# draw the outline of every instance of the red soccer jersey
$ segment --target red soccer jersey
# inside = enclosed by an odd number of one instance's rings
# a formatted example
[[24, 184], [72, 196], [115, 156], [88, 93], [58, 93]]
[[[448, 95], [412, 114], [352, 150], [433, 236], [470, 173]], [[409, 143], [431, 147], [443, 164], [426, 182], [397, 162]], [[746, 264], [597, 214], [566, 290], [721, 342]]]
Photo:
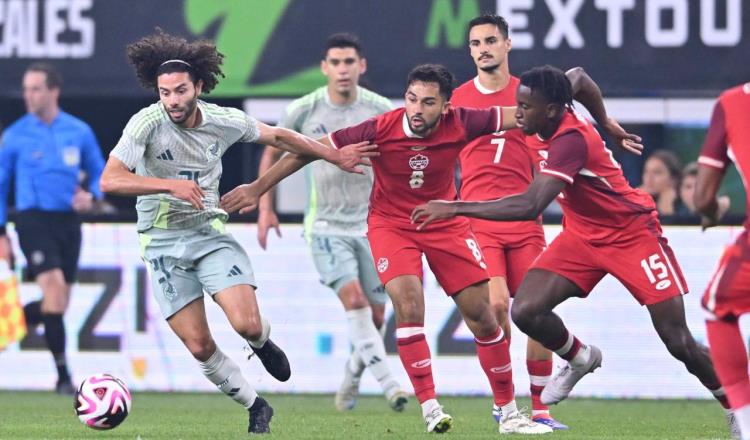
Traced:
[[615, 160], [599, 134], [587, 120], [570, 109], [564, 117], [557, 131], [546, 141], [535, 135], [526, 137], [526, 145], [537, 151], [540, 172], [559, 178], [568, 184], [558, 199], [563, 211], [563, 228], [593, 244], [605, 244], [618, 241], [629, 236], [634, 229], [649, 228], [660, 230], [655, 204], [647, 193], [631, 187], [625, 179], [619, 164]]
[[[423, 138], [413, 133], [409, 127], [404, 108], [397, 109], [370, 119], [358, 125], [336, 131], [330, 134], [331, 143], [336, 147], [366, 141], [378, 145], [380, 156], [373, 158], [374, 184], [370, 199], [369, 221], [371, 225], [388, 225], [412, 228], [410, 217], [412, 210], [418, 205], [435, 199], [454, 200], [456, 196], [454, 174], [457, 157], [461, 149], [471, 140], [483, 135], [498, 131], [502, 124], [502, 116], [498, 107], [483, 110], [458, 108], [451, 108], [441, 119], [437, 128], [429, 135]], [[439, 228], [448, 221], [442, 221], [432, 224], [429, 228]]]
[[[748, 193], [747, 178], [750, 167], [750, 125], [747, 120], [750, 113], [750, 82], [725, 91], [719, 98], [715, 106], [706, 138], [699, 157], [699, 163], [721, 169], [726, 167], [730, 160], [734, 162], [738, 171], [742, 177], [747, 199], [747, 209], [750, 210], [750, 193]], [[746, 218], [746, 226], [750, 224]]]
[[[525, 145], [525, 138], [521, 130], [514, 129], [479, 137], [471, 142], [459, 155], [461, 171], [461, 189], [460, 196], [462, 200], [477, 201], [492, 200], [525, 192], [533, 178], [534, 163], [529, 150]], [[479, 83], [478, 77], [463, 84], [454, 91], [451, 101], [455, 106], [462, 107], [486, 108], [494, 106], [516, 106], [516, 90], [520, 81], [517, 77], [511, 76], [509, 82], [505, 88], [499, 91], [492, 91], [485, 88]], [[502, 222], [471, 218], [472, 228], [476, 231], [483, 231], [507, 234], [521, 234], [526, 235], [543, 234], [540, 219], [532, 221]]]

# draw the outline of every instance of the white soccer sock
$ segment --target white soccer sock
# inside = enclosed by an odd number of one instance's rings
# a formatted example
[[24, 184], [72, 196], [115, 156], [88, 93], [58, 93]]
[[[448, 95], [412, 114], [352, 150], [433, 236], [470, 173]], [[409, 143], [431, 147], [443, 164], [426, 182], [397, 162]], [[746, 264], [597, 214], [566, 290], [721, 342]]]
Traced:
[[261, 336], [256, 340], [247, 340], [250, 345], [255, 348], [258, 349], [262, 348], [268, 339], [270, 335], [271, 328], [270, 323], [265, 317], [261, 315], [261, 321], [262, 329]]
[[501, 421], [505, 419], [512, 413], [517, 411], [517, 407], [516, 402], [515, 400], [511, 400], [510, 402], [500, 407], [502, 416]]
[[352, 349], [349, 360], [348, 359], [347, 367], [354, 377], [358, 379], [361, 377], [366, 367], [359, 353], [356, 349]]
[[735, 418], [740, 428], [742, 440], [750, 440], [750, 405], [746, 405], [746, 406], [732, 410]]
[[429, 399], [424, 402], [421, 403], [421, 406], [423, 418], [427, 416], [430, 413], [437, 407], [440, 405], [436, 399]]
[[214, 354], [205, 362], [199, 362], [200, 368], [203, 374], [223, 392], [246, 408], [250, 408], [258, 396], [256, 392], [245, 379], [236, 363], [224, 354], [221, 350], [217, 348]]
[[372, 321], [372, 312], [370, 307], [365, 307], [360, 309], [350, 310], [346, 312], [349, 329], [350, 340], [355, 352], [358, 354], [362, 361], [372, 373], [379, 383], [384, 392], [389, 392], [398, 385], [393, 378], [386, 361], [386, 354], [383, 339]]

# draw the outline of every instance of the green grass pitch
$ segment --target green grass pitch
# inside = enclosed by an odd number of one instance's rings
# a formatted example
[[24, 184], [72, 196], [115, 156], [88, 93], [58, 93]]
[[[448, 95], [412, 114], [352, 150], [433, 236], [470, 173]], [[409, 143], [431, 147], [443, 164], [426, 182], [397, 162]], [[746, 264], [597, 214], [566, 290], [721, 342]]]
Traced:
[[[58, 396], [51, 393], [0, 391], [0, 439], [180, 439], [205, 439], [214, 440], [247, 438], [247, 413], [231, 400], [219, 393], [201, 394], [134, 393], [132, 412], [122, 426], [110, 431], [94, 431], [82, 425], [74, 414], [72, 398]], [[723, 412], [715, 401], [664, 400], [660, 401], [571, 399], [553, 409], [553, 413], [572, 428], [570, 432], [556, 432], [544, 438], [577, 439], [728, 439], [729, 435]], [[275, 410], [270, 438], [287, 439], [404, 439], [427, 438], [418, 407], [413, 397], [405, 413], [394, 413], [380, 396], [361, 397], [354, 411], [343, 414], [334, 409], [332, 395], [265, 395]], [[441, 437], [447, 439], [485, 439], [498, 438], [497, 428], [490, 416], [490, 399], [485, 397], [442, 397], [441, 402], [454, 418], [453, 430]], [[520, 399], [519, 406], [528, 405], [528, 400]]]

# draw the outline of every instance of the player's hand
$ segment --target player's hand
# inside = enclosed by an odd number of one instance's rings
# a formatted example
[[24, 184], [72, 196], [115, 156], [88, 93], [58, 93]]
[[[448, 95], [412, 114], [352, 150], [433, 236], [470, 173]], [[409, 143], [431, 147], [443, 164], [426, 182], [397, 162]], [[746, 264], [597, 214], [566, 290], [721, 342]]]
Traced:
[[240, 185], [235, 188], [221, 197], [220, 204], [221, 208], [230, 213], [239, 211], [240, 214], [250, 213], [258, 207], [261, 195], [257, 189], [256, 181], [251, 183]]
[[7, 235], [0, 235], [0, 260], [5, 260], [8, 264], [12, 271], [14, 265], [14, 257], [11, 244], [9, 239]]
[[90, 211], [93, 207], [93, 196], [91, 193], [84, 190], [79, 187], [77, 187], [74, 194], [72, 202], [72, 207], [76, 212], [81, 213]]
[[377, 150], [378, 146], [367, 142], [361, 142], [354, 144], [349, 144], [337, 150], [337, 158], [332, 162], [343, 170], [351, 173], [364, 174], [364, 170], [358, 165], [371, 166], [369, 158], [381, 155]]
[[418, 206], [412, 211], [411, 218], [412, 224], [419, 223], [416, 230], [421, 230], [434, 221], [451, 218], [456, 215], [457, 208], [451, 201], [435, 200]]
[[269, 230], [273, 228], [275, 230], [278, 237], [282, 237], [278, 218], [275, 212], [271, 209], [261, 209], [259, 212], [257, 224], [258, 232], [258, 242], [262, 249], [265, 250], [267, 246], [267, 239]]
[[189, 202], [193, 207], [199, 210], [203, 210], [204, 208], [203, 202], [204, 192], [196, 182], [192, 180], [187, 180], [177, 179], [173, 181], [170, 193], [173, 196], [181, 200]]
[[615, 139], [618, 145], [629, 152], [636, 155], [641, 155], [644, 148], [642, 144], [641, 145], [642, 140], [640, 136], [626, 132], [615, 119], [610, 117], [602, 127], [607, 134], [613, 139]]
[[703, 231], [718, 224], [720, 220], [728, 211], [731, 205], [730, 200], [728, 196], [721, 196], [717, 198], [717, 202], [718, 208], [714, 217], [710, 217], [703, 215], [701, 217], [701, 226]]

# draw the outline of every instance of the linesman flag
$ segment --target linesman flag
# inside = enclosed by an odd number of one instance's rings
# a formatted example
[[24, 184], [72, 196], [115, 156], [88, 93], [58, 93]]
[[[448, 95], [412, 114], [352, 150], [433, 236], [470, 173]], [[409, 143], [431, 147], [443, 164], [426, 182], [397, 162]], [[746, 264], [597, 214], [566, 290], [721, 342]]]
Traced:
[[25, 336], [27, 331], [23, 309], [20, 303], [15, 275], [10, 269], [6, 261], [0, 259], [0, 351], [4, 350], [7, 346], [21, 339]]

